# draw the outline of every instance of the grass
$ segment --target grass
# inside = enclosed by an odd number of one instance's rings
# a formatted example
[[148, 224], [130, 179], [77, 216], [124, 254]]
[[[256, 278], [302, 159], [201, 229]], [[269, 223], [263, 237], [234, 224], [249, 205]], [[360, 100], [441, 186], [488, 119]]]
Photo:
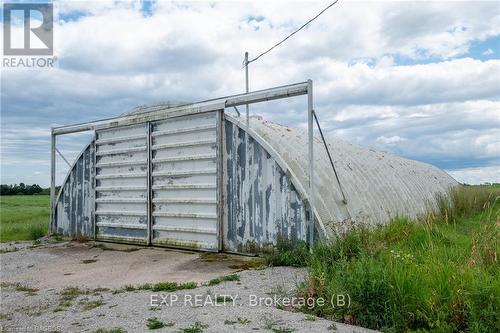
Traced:
[[307, 243], [304, 241], [298, 241], [294, 243], [288, 240], [284, 239], [279, 239], [276, 246], [270, 250], [264, 253], [264, 257], [265, 261], [268, 266], [283, 266], [302, 267], [306, 266], [309, 258], [310, 252]]
[[246, 318], [237, 317], [236, 320], [225, 320], [224, 323], [225, 325], [229, 325], [240, 324], [245, 325], [251, 323], [251, 320]]
[[155, 317], [153, 318], [148, 318], [146, 326], [151, 330], [159, 329], [162, 328], [166, 327], [170, 327], [174, 326], [174, 323], [172, 322], [165, 323], [159, 320]]
[[238, 274], [232, 274], [228, 275], [222, 276], [209, 280], [207, 284], [208, 286], [212, 286], [217, 285], [225, 281], [240, 281], [240, 278]]
[[231, 296], [227, 295], [222, 295], [224, 296], [217, 296], [215, 299], [216, 303], [222, 303], [231, 302], [235, 299]]
[[[99, 288], [94, 290], [94, 291], [86, 289], [81, 289], [77, 287], [67, 287], [60, 292], [60, 296], [59, 303], [58, 307], [53, 311], [55, 312], [64, 311], [68, 309], [72, 304], [73, 300], [77, 298], [82, 295], [88, 295], [92, 293], [96, 294], [100, 291], [104, 291], [103, 288]], [[104, 304], [102, 301], [94, 301], [90, 302], [81, 302], [81, 304], [85, 310], [89, 310], [100, 306]]]
[[0, 242], [6, 242], [20, 240], [34, 240], [47, 234], [49, 222], [49, 203], [50, 199], [48, 195], [32, 195], [28, 196], [22, 195], [16, 195], [12, 196], [0, 196]]
[[242, 325], [251, 323], [251, 320], [246, 318], [237, 317], [237, 320], [239, 324], [243, 324]]
[[273, 327], [271, 329], [273, 333], [291, 333], [295, 331], [295, 329], [287, 327]]
[[187, 282], [183, 283], [171, 282], [158, 282], [160, 283], [152, 284], [148, 283], [141, 285], [136, 286], [132, 285], [128, 285], [124, 286], [121, 290], [117, 290], [112, 293], [118, 293], [126, 291], [127, 292], [143, 290], [148, 290], [156, 292], [161, 291], [173, 292], [174, 291], [190, 289], [194, 289], [198, 286], [196, 282]]
[[95, 331], [95, 333], [127, 333], [127, 331], [122, 328], [116, 327], [115, 328], [107, 329], [105, 329], [101, 328]]
[[177, 331], [175, 332], [182, 333], [201, 333], [205, 330], [204, 329], [208, 328], [208, 325], [200, 322], [195, 322], [194, 324], [185, 328], [180, 329]]
[[500, 230], [500, 187], [464, 186], [451, 193], [450, 200], [443, 197], [438, 198], [438, 208], [415, 222], [404, 218], [397, 218], [387, 225], [371, 229], [359, 228], [347, 234], [316, 246], [312, 254], [308, 254], [300, 245], [297, 249], [285, 247], [283, 252], [267, 257], [272, 264], [306, 265], [310, 276], [299, 288], [299, 294], [304, 297], [323, 298], [327, 300], [343, 295], [350, 306], [334, 306], [328, 301], [325, 306], [302, 310], [307, 313], [337, 321], [390, 332], [500, 332], [500, 267], [498, 261]]
[[102, 300], [95, 300], [93, 301], [81, 301], [80, 304], [84, 310], [91, 310], [95, 308], [99, 307], [105, 304]]
[[29, 293], [27, 294], [30, 295], [34, 295], [39, 291], [38, 289], [29, 287], [24, 285], [18, 284], [16, 286], [16, 291], [25, 292]]
[[54, 312], [64, 311], [68, 309], [71, 305], [74, 299], [81, 295], [87, 294], [86, 293], [86, 291], [82, 290], [77, 287], [68, 287], [64, 289], [61, 292], [59, 300], [59, 305], [58, 307], [54, 309]]

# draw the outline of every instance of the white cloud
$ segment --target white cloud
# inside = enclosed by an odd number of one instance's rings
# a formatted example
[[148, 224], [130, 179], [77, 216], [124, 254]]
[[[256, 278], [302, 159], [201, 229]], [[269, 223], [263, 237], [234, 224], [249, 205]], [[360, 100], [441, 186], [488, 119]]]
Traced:
[[380, 136], [375, 140], [378, 142], [384, 145], [390, 146], [394, 146], [401, 142], [408, 140], [399, 136], [395, 135], [395, 136], [388, 137], [384, 136]]
[[482, 53], [484, 55], [490, 55], [494, 53], [494, 51], [490, 48], [489, 48]]
[[[363, 145], [388, 150], [400, 155], [432, 163], [445, 168], [459, 168], [494, 162], [500, 163], [500, 101], [477, 100], [473, 101], [419, 105], [413, 106], [379, 106], [349, 105], [336, 114], [326, 109], [319, 113], [323, 122], [332, 124], [327, 130], [332, 134]], [[392, 146], [387, 144], [387, 138], [402, 137], [406, 139]]]
[[497, 183], [500, 183], [500, 165], [496, 165], [494, 166], [473, 168], [469, 168], [458, 170], [452, 170], [448, 171], [456, 180], [462, 183], [471, 184]]
[[[301, 32], [257, 62], [250, 64], [250, 86], [253, 90], [312, 78], [314, 82], [315, 107], [325, 130], [331, 134], [368, 146], [373, 146], [451, 169], [493, 163], [499, 159], [500, 103], [500, 59], [484, 61], [468, 58], [453, 58], [467, 53], [471, 44], [499, 34], [497, 5], [493, 2], [424, 3], [425, 5], [408, 2], [367, 3], [342, 1]], [[51, 126], [91, 120], [118, 115], [138, 105], [159, 101], [194, 101], [243, 92], [244, 73], [241, 67], [244, 50], [253, 57], [295, 29], [325, 6], [324, 2], [292, 2], [288, 3], [256, 2], [175, 3], [163, 1], [155, 2], [153, 16], [141, 13], [142, 1], [114, 2], [58, 1], [59, 15], [67, 19], [55, 25], [56, 52], [60, 60], [58, 68], [41, 72], [13, 70], [2, 72], [2, 164], [11, 168], [1, 174], [15, 180], [15, 166], [32, 163], [48, 166], [48, 131]], [[271, 119], [297, 126], [304, 126], [304, 106], [298, 99], [286, 102], [252, 107], [252, 112], [258, 112]], [[76, 138], [60, 143], [67, 154], [76, 154], [84, 143]], [[41, 183], [47, 183], [47, 171], [38, 176]], [[398, 65], [400, 58], [410, 59], [409, 65]], [[426, 64], [411, 64], [422, 59]]]

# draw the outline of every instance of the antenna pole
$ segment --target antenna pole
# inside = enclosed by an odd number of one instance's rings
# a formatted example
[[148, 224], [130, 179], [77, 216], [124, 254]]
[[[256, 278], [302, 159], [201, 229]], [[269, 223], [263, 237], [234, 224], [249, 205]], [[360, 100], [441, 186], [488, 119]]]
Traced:
[[[244, 62], [245, 66], [245, 75], [246, 93], [250, 92], [249, 91], [249, 77], [248, 68], [249, 64], [248, 59], [248, 52], [245, 52], [245, 58]], [[246, 124], [248, 128], [249, 126], [249, 104], [246, 104]]]

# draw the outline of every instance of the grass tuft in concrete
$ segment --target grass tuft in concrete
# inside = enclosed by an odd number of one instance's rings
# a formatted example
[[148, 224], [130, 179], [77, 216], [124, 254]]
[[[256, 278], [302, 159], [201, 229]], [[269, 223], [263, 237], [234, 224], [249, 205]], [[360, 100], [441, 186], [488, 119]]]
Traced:
[[79, 303], [85, 311], [86, 310], [91, 310], [106, 304], [101, 300], [97, 300], [91, 301], [85, 300], [87, 301], [82, 301]]
[[29, 295], [36, 295], [36, 291], [37, 292], [40, 290], [38, 289], [29, 287], [29, 286], [24, 285], [20, 284], [16, 284], [16, 291], [25, 292]]
[[146, 326], [151, 330], [159, 329], [162, 328], [167, 327], [171, 327], [175, 325], [175, 323], [171, 322], [165, 323], [159, 320], [155, 317], [153, 318], [148, 318]]
[[208, 281], [207, 285], [210, 286], [216, 285], [221, 283], [225, 281], [240, 281], [240, 276], [237, 274], [231, 274], [229, 275], [221, 276]]
[[116, 327], [115, 328], [107, 329], [105, 329], [101, 328], [95, 331], [95, 333], [127, 333], [127, 331], [122, 328]]
[[195, 322], [194, 324], [185, 328], [181, 329], [178, 330], [177, 333], [201, 333], [205, 330], [204, 329], [208, 328], [208, 325], [200, 322]]
[[73, 300], [82, 295], [87, 295], [91, 292], [88, 290], [81, 289], [77, 287], [68, 287], [64, 289], [63, 289], [60, 294], [59, 306], [53, 311], [55, 312], [64, 311], [68, 309], [72, 304]]
[[193, 289], [197, 287], [197, 283], [193, 282], [180, 283], [172, 282], [161, 282], [153, 285], [152, 284], [151, 290], [156, 292], [159, 291], [173, 291], [189, 289]]
[[237, 317], [237, 322], [240, 324], [247, 324], [251, 323], [251, 320], [246, 318]]
[[291, 333], [295, 331], [295, 329], [287, 327], [283, 327], [282, 326], [278, 327], [275, 327], [271, 328], [272, 332], [275, 333]]
[[160, 282], [155, 284], [148, 283], [141, 285], [135, 286], [131, 285], [127, 285], [120, 289], [113, 291], [113, 295], [114, 294], [122, 292], [127, 292], [145, 290], [149, 290], [157, 292], [160, 291], [166, 291], [171, 292], [180, 290], [193, 289], [198, 286], [196, 282], [187, 282], [183, 283], [171, 282]]

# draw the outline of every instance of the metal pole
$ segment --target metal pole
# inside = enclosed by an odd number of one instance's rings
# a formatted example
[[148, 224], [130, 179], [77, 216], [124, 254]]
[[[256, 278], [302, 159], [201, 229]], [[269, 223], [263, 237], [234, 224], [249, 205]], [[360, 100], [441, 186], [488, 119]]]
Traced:
[[50, 205], [50, 215], [49, 236], [54, 229], [55, 225], [55, 191], [56, 157], [56, 135], [51, 132], [51, 170]]
[[154, 221], [153, 217], [152, 194], [153, 196], [152, 189], [153, 179], [152, 174], [153, 170], [152, 159], [152, 123], [148, 121], [147, 126], [147, 138], [146, 142], [147, 150], [147, 245], [151, 245], [153, 237], [153, 227]]
[[[249, 91], [249, 77], [248, 68], [249, 64], [248, 59], [248, 52], [245, 52], [245, 61], [244, 59], [245, 67], [245, 75], [246, 93], [250, 92]], [[249, 104], [246, 104], [246, 124], [248, 128], [249, 126]]]
[[314, 195], [314, 173], [313, 175], [314, 168], [313, 164], [314, 160], [313, 151], [313, 84], [311, 79], [307, 80], [308, 86], [307, 92], [308, 94], [308, 147], [309, 169], [309, 201], [310, 205], [309, 224], [309, 239], [310, 249], [312, 250], [313, 245], [314, 241], [314, 202], [315, 204]]

